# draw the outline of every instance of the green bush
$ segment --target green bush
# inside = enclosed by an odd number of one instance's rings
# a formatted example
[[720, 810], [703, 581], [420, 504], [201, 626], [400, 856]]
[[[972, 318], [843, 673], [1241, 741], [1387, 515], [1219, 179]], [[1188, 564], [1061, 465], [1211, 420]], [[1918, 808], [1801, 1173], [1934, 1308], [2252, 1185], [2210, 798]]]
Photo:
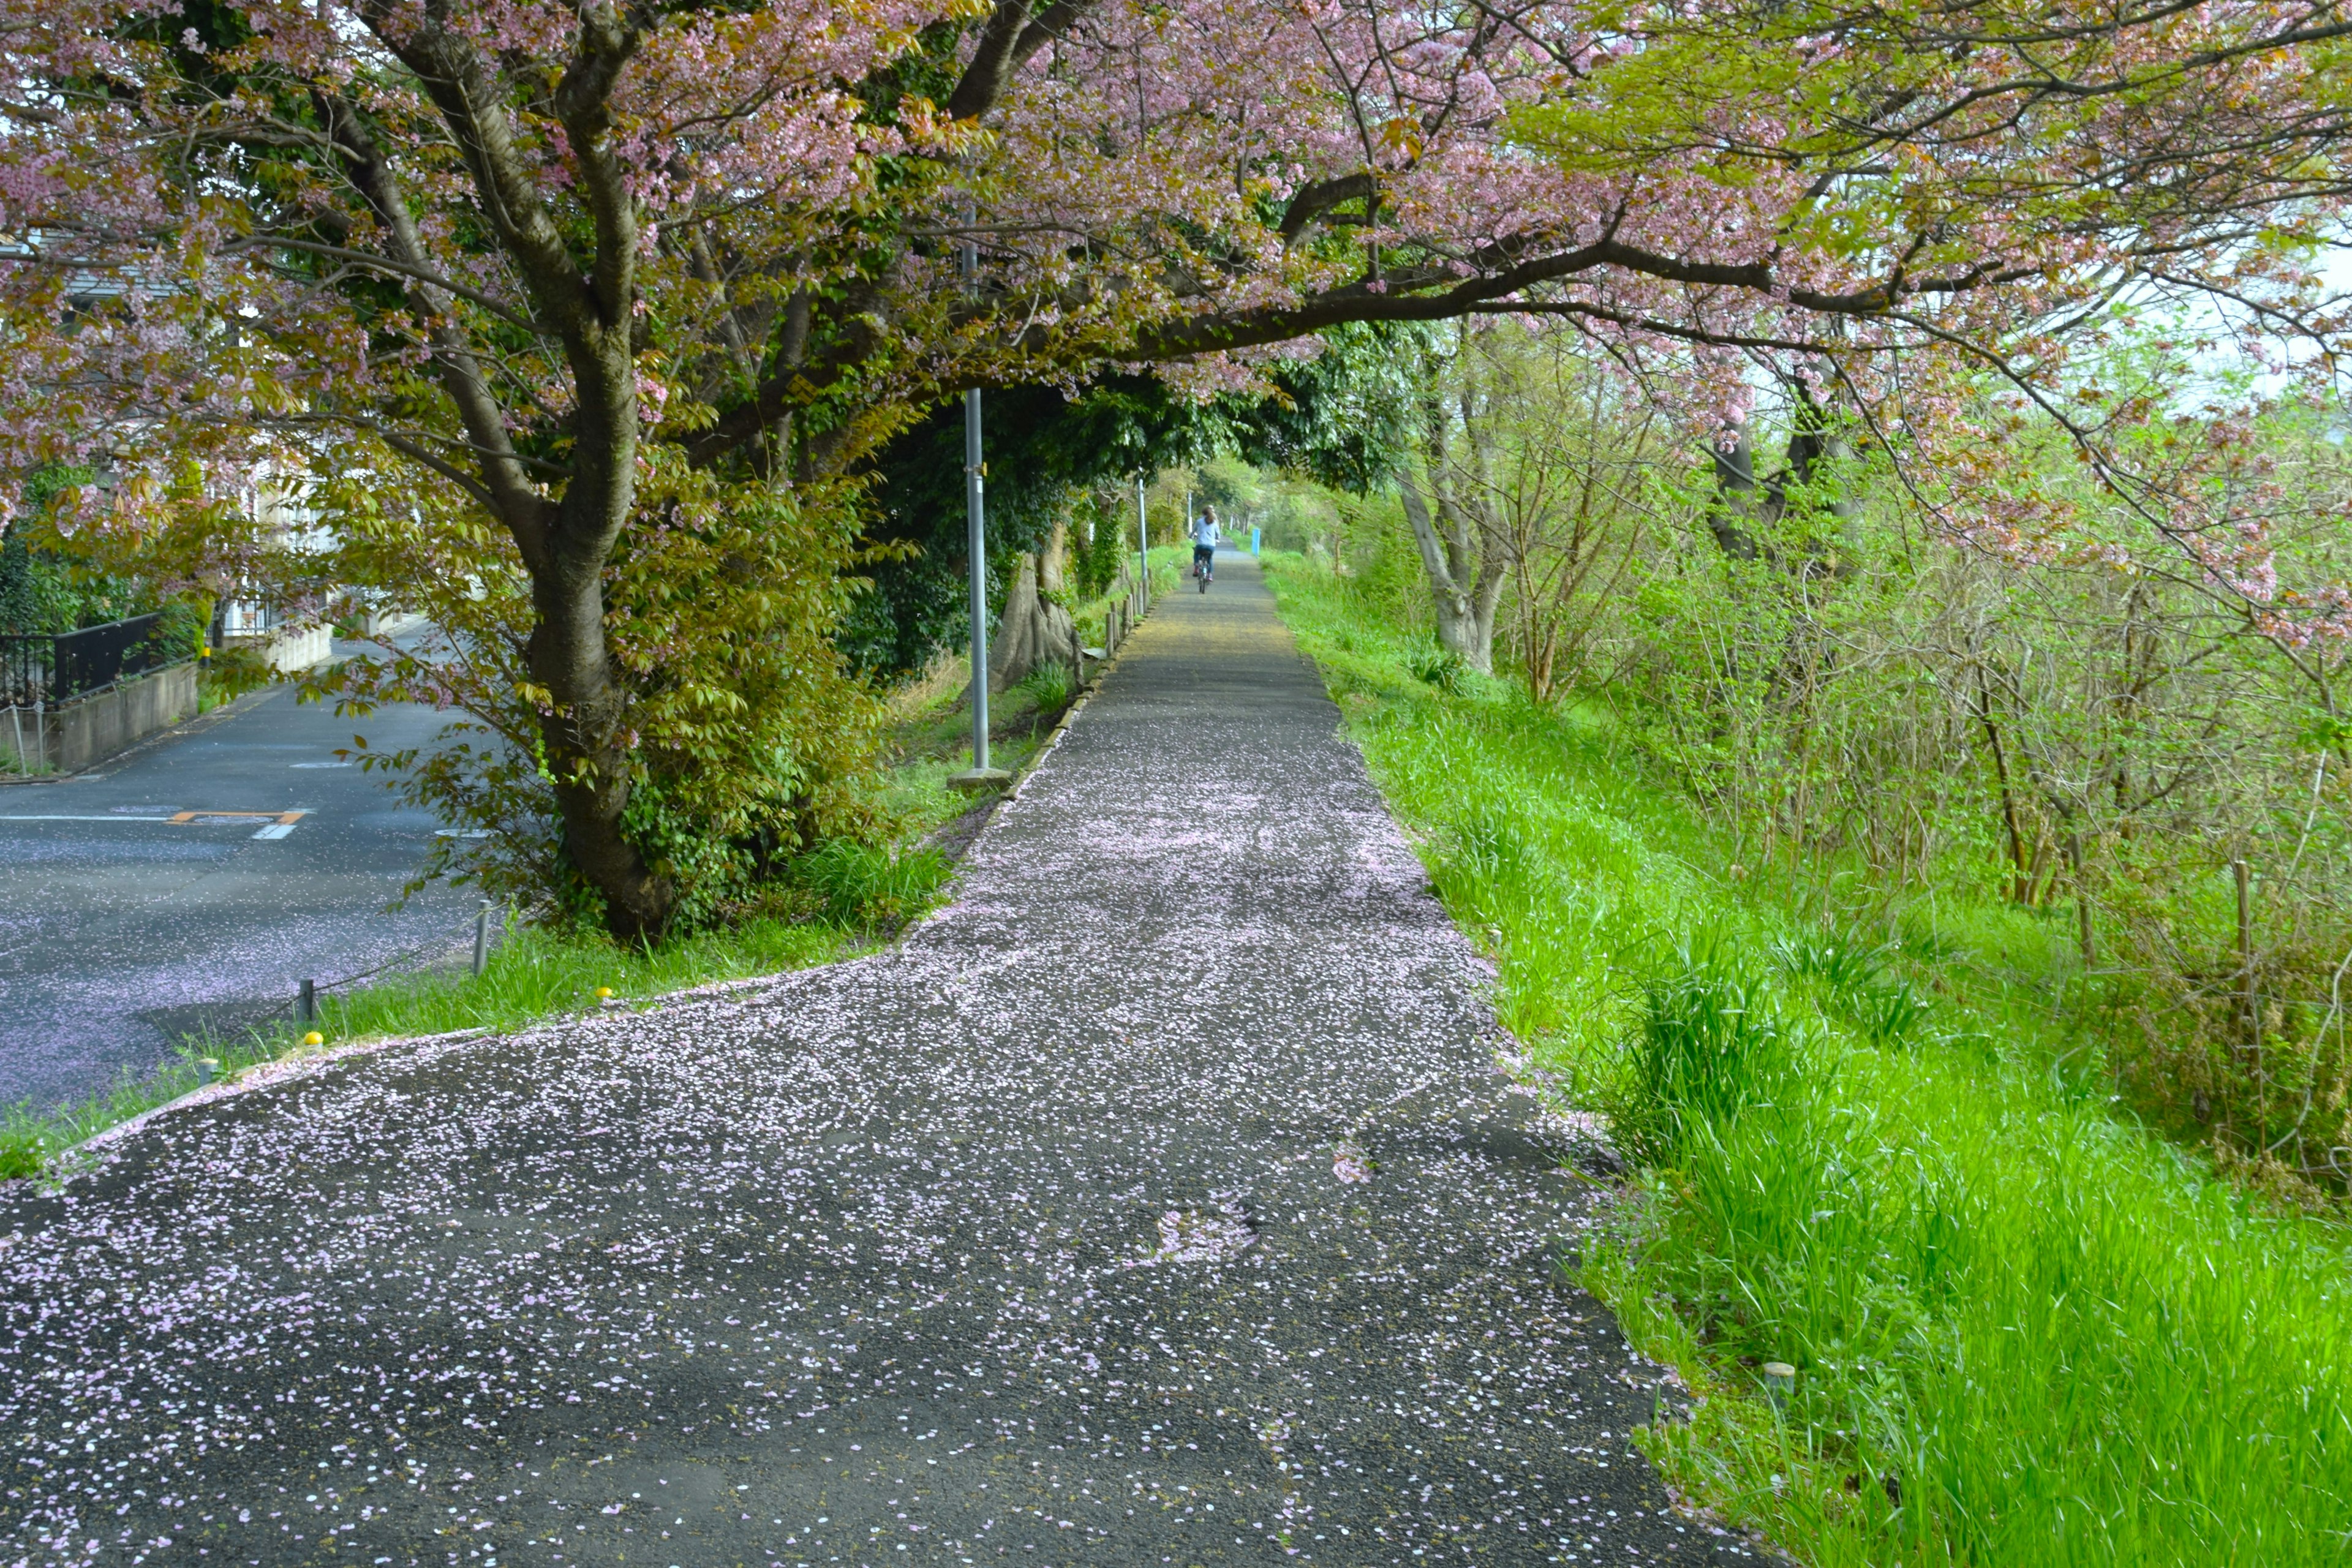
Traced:
[[39, 1175], [45, 1165], [44, 1142], [37, 1127], [14, 1122], [0, 1128], [0, 1182]]
[[247, 644], [224, 646], [211, 651], [200, 672], [200, 682], [205, 697], [212, 703], [226, 702], [273, 682], [278, 676], [261, 650]]
[[1038, 667], [1012, 689], [1027, 697], [1040, 717], [1048, 721], [1059, 716], [1074, 699], [1078, 689], [1075, 672], [1058, 662], [1050, 662]]

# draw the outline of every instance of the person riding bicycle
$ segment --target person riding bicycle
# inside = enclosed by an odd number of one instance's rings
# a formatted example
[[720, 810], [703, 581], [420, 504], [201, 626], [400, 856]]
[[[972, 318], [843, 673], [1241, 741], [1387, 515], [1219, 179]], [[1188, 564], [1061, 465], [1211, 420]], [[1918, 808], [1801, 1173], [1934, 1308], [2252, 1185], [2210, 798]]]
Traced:
[[1213, 507], [1204, 506], [1200, 516], [1192, 526], [1195, 574], [1213, 581], [1213, 561], [1215, 549], [1223, 539]]

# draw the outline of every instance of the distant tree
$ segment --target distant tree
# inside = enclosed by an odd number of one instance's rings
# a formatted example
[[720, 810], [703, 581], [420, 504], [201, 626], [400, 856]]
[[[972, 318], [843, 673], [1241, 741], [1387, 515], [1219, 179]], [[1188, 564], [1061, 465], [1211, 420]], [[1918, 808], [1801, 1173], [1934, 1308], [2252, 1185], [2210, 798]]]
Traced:
[[[1177, 392], [1157, 377], [1118, 373], [1098, 378], [1074, 398], [1056, 387], [1031, 385], [992, 391], [984, 399], [989, 531], [998, 605], [1011, 559], [1040, 550], [1077, 498], [1226, 451], [1265, 467], [1286, 468], [1359, 494], [1388, 480], [1400, 451], [1405, 393], [1398, 354], [1418, 338], [1417, 331], [1359, 327], [1323, 333], [1313, 355], [1267, 366], [1265, 388], [1197, 398]], [[963, 416], [961, 403], [940, 405], [875, 454], [872, 536], [886, 545], [912, 548], [888, 553], [863, 574], [873, 589], [856, 601], [844, 626], [843, 643], [859, 667], [887, 674], [916, 668], [934, 649], [960, 643], [966, 634], [966, 500], [963, 479]]]

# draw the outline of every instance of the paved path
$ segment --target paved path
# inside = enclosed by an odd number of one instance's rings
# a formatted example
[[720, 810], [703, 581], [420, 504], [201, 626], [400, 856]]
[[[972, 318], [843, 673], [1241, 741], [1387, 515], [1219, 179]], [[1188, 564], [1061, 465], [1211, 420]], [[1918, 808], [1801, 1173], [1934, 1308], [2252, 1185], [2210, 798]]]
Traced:
[[[390, 707], [356, 722], [281, 687], [225, 716], [212, 715], [67, 781], [0, 786], [0, 1107], [26, 1099], [44, 1107], [105, 1087], [123, 1072], [142, 1073], [169, 1058], [182, 1036], [208, 1028], [234, 1034], [263, 1009], [289, 999], [300, 977], [325, 981], [360, 971], [462, 925], [477, 901], [452, 889], [431, 889], [399, 911], [386, 909], [421, 863], [438, 823], [428, 814], [404, 808], [382, 781], [334, 757], [357, 729], [388, 750], [427, 742], [447, 718], [420, 707]], [[163, 820], [179, 812], [307, 812], [283, 837], [256, 839], [270, 818], [208, 815], [180, 825]]]
[[1048, 760], [976, 844], [956, 904], [894, 952], [642, 1014], [599, 1016], [507, 1041], [415, 1043], [154, 1119], [64, 1197], [0, 1196], [0, 1562], [540, 1564], [1382, 1564], [1727, 1561], [1738, 1549], [1673, 1511], [1624, 1437], [1654, 1408], [1653, 1376], [1553, 1262], [1583, 1199], [1495, 1066], [1480, 964], [1452, 930], [1247, 563], [1228, 563], [1213, 594], [1166, 602]]

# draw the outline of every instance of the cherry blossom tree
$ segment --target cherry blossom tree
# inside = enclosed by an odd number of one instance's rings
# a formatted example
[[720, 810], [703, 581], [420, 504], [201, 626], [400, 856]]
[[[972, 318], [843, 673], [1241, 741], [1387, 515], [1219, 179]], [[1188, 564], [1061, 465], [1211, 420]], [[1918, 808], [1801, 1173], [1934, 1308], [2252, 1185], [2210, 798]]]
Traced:
[[[2331, 75], [2349, 24], [2331, 5], [1781, 5], [1483, 0], [1424, 8], [1322, 0], [0, 0], [0, 308], [10, 335], [0, 462], [100, 462], [104, 474], [64, 527], [187, 540], [191, 569], [233, 576], [261, 544], [226, 498], [271, 464], [349, 481], [321, 492], [382, 523], [388, 496], [435, 521], [415, 569], [493, 597], [514, 584], [508, 681], [530, 719], [506, 733], [546, 789], [564, 859], [623, 934], [659, 932], [677, 913], [684, 871], [648, 844], [641, 797], [672, 771], [709, 766], [745, 692], [714, 673], [748, 642], [694, 661], [658, 562], [688, 536], [708, 546], [678, 581], [725, 592], [790, 566], [749, 540], [802, 537], [821, 566], [855, 553], [855, 476], [877, 442], [961, 386], [1083, 381], [1106, 366], [1152, 366], [1181, 388], [1235, 387], [1323, 327], [1504, 313], [1560, 321], [1720, 431], [1738, 428], [1756, 357], [1918, 442], [1968, 436], [1967, 379], [1990, 374], [2063, 418], [2075, 325], [2116, 299], [2173, 291], [2215, 301], [2250, 338], [2305, 343], [2307, 368], [2338, 346], [2313, 261], [2342, 200], [2346, 119]], [[2297, 621], [2226, 507], [2143, 494], [2154, 537]], [[1984, 486], [1953, 522], [2005, 547], [2037, 548], [2063, 521]], [[810, 792], [797, 762], [754, 814], [805, 812]], [[474, 705], [438, 667], [415, 663], [403, 690]], [[658, 763], [657, 714], [710, 737]], [[762, 680], [824, 680], [796, 654]]]

